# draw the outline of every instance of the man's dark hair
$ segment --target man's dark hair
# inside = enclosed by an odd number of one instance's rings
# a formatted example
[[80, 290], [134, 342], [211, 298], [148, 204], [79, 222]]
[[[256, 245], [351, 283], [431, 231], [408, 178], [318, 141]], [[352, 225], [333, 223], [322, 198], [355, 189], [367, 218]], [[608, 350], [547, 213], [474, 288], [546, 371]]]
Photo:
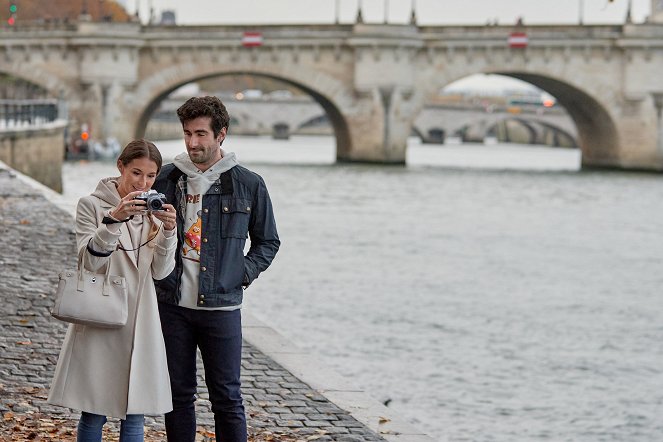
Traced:
[[183, 124], [188, 121], [201, 117], [211, 117], [211, 128], [215, 137], [219, 135], [221, 129], [225, 127], [228, 130], [230, 118], [225, 106], [217, 97], [211, 96], [206, 96], [202, 97], [193, 97], [187, 100], [182, 106], [177, 109], [177, 114], [181, 123]]

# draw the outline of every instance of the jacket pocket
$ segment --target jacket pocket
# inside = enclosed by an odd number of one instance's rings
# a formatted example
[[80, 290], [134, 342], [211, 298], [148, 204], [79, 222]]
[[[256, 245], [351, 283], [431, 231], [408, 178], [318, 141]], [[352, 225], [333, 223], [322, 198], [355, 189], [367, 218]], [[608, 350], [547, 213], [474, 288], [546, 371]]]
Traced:
[[221, 237], [225, 238], [229, 237], [246, 239], [248, 236], [248, 229], [252, 205], [250, 200], [242, 199], [221, 199]]

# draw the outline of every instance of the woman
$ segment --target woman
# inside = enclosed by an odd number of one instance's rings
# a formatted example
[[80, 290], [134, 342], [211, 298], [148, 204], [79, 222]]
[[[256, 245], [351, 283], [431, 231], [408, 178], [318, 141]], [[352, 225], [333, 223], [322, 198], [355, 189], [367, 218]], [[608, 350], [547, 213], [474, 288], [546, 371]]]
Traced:
[[120, 442], [143, 441], [144, 414], [164, 414], [172, 409], [171, 394], [164, 343], [161, 331], [153, 279], [163, 279], [174, 269], [177, 240], [175, 210], [171, 204], [163, 204], [164, 211], [147, 212], [146, 201], [134, 198], [150, 189], [162, 165], [161, 155], [153, 143], [143, 140], [131, 141], [124, 149], [116, 162], [121, 176], [102, 179], [93, 193], [79, 200], [76, 218], [77, 249], [84, 268], [97, 273], [104, 273], [108, 264], [110, 274], [125, 277], [127, 285], [129, 319], [124, 327], [117, 329], [107, 329], [71, 324], [66, 334], [48, 399], [49, 403], [82, 410], [77, 437], [78, 442], [101, 441], [102, 429], [108, 415], [121, 419]]

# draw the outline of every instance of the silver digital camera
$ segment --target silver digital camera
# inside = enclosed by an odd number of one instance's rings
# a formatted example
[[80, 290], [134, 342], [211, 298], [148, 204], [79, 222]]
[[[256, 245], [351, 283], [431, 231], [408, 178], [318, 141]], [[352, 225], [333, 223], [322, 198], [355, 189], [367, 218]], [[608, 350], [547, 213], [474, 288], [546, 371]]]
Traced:
[[152, 211], [164, 211], [163, 204], [167, 203], [165, 195], [154, 190], [150, 190], [145, 192], [144, 192], [134, 198], [136, 199], [145, 201], [147, 210]]

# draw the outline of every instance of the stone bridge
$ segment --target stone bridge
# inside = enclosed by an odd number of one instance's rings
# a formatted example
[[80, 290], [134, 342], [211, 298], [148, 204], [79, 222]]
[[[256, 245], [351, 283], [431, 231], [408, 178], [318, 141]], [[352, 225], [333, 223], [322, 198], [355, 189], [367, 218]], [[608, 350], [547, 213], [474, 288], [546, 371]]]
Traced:
[[[659, 74], [663, 63], [663, 26], [657, 23], [583, 26], [526, 26], [518, 29], [528, 34], [529, 44], [525, 49], [508, 47], [507, 39], [514, 28], [509, 26], [428, 26], [373, 24], [230, 26], [144, 26], [137, 23], [81, 23], [0, 29], [0, 71], [44, 87], [54, 97], [66, 100], [72, 125], [88, 124], [93, 138], [117, 137], [122, 143], [144, 134], [148, 120], [161, 101], [181, 85], [206, 78], [234, 74], [249, 74], [281, 80], [306, 92], [323, 107], [335, 131], [338, 161], [405, 163], [406, 140], [420, 111], [447, 84], [476, 73], [500, 74], [524, 80], [552, 94], [567, 111], [576, 126], [578, 144], [582, 152], [583, 165], [663, 170], [660, 111], [663, 106], [663, 80]], [[261, 32], [264, 43], [258, 47], [242, 47], [241, 38], [245, 31]]]

